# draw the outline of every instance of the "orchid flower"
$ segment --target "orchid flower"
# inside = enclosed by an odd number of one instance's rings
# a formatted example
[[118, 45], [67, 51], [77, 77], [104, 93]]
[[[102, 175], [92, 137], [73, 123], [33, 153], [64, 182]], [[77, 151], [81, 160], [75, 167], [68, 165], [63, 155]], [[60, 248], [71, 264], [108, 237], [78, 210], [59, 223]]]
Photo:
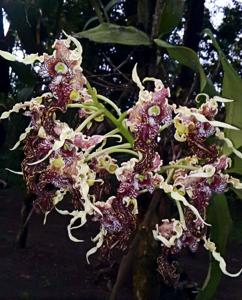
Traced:
[[[224, 260], [216, 249], [216, 245], [208, 238], [207, 230], [210, 225], [206, 222], [207, 210], [213, 193], [224, 193], [231, 184], [234, 188], [242, 189], [242, 183], [225, 172], [231, 165], [231, 159], [223, 154], [220, 139], [236, 155], [242, 159], [242, 154], [224, 134], [223, 129], [238, 130], [235, 126], [215, 120], [218, 113], [218, 103], [225, 103], [233, 101], [216, 96], [212, 98], [205, 94], [198, 94], [195, 99], [198, 103], [201, 96], [205, 96], [205, 102], [198, 108], [173, 105], [169, 88], [164, 86], [161, 80], [153, 77], [139, 78], [136, 63], [132, 72], [132, 78], [138, 89], [138, 98], [134, 106], [126, 112], [122, 112], [115, 102], [100, 94], [90, 84], [83, 73], [82, 64], [82, 46], [78, 40], [64, 33], [65, 38], [54, 41], [52, 54], [29, 55], [22, 59], [1, 50], [0, 55], [6, 59], [34, 65], [36, 61], [41, 65], [39, 74], [44, 78], [48, 78], [48, 92], [23, 103], [17, 103], [8, 111], [2, 113], [0, 119], [7, 119], [14, 113], [23, 112], [25, 116], [30, 117], [30, 123], [11, 150], [23, 145], [24, 157], [21, 166], [22, 172], [6, 169], [24, 177], [28, 191], [36, 196], [33, 206], [36, 211], [45, 213], [44, 224], [49, 213], [53, 210], [70, 219], [67, 229], [68, 237], [74, 242], [84, 242], [72, 233], [91, 221], [99, 223], [99, 232], [91, 240], [96, 244], [86, 254], [87, 263], [90, 256], [97, 252], [105, 260], [112, 258], [114, 251], [122, 252], [127, 250], [139, 223], [140, 194], [151, 194], [157, 189], [161, 190], [167, 201], [172, 201], [176, 208], [177, 219], [163, 220], [153, 230], [154, 239], [161, 243], [161, 255], [157, 258], [158, 270], [166, 282], [176, 284], [179, 278], [175, 264], [170, 258], [187, 246], [192, 251], [198, 250], [199, 242], [203, 242], [205, 247], [219, 263], [222, 272], [231, 277], [239, 276], [242, 270], [235, 274], [228, 273]], [[158, 146], [163, 137], [165, 129], [179, 146], [181, 151], [160, 151]], [[70, 109], [77, 109], [77, 123], [73, 126], [58, 119], [60, 115], [68, 114]], [[94, 125], [106, 119], [109, 127], [97, 134], [91, 134]], [[72, 198], [72, 208], [63, 209], [68, 195]], [[145, 85], [149, 81], [154, 86], [149, 91]], [[209, 137], [215, 137], [214, 142], [208, 143]]]

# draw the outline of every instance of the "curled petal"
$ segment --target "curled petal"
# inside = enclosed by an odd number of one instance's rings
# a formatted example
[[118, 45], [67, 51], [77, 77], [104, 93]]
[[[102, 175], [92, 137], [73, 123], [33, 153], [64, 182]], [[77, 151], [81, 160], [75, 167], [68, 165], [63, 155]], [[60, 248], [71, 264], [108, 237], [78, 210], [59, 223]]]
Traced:
[[170, 193], [174, 190], [173, 189], [172, 185], [170, 185], [165, 181], [166, 182], [162, 182], [160, 188], [162, 188], [163, 189], [165, 193]]
[[100, 231], [98, 234], [95, 238], [92, 239], [93, 242], [97, 242], [96, 246], [90, 249], [86, 254], [86, 259], [88, 263], [89, 264], [90, 264], [89, 257], [91, 255], [95, 253], [96, 253], [96, 252], [102, 245], [104, 241], [104, 238], [106, 234], [106, 232], [102, 227]]
[[126, 204], [127, 207], [131, 205], [133, 206], [132, 214], [134, 215], [138, 214], [138, 208], [137, 199], [128, 197], [127, 196], [123, 198], [123, 203]]
[[37, 161], [31, 162], [33, 163], [28, 163], [29, 167], [30, 166], [36, 165], [42, 162], [46, 159], [52, 154], [53, 150], [54, 149], [50, 149], [49, 151], [44, 157]]
[[[86, 211], [81, 211], [75, 210], [71, 212], [70, 212], [66, 210], [60, 210], [56, 208], [55, 208], [57, 212], [61, 214], [62, 215], [69, 215], [73, 216], [71, 220], [70, 221], [69, 225], [67, 227], [68, 235], [71, 241], [72, 240], [74, 242], [83, 242], [83, 240], [78, 239], [72, 235], [72, 231], [73, 229], [77, 229], [81, 227], [85, 224], [87, 220], [86, 219]], [[75, 226], [72, 225], [79, 219], [81, 220], [81, 223], [79, 225]]]
[[215, 243], [214, 243], [208, 239], [207, 240], [204, 236], [204, 245], [205, 249], [206, 249], [211, 252], [212, 255], [215, 260], [219, 262], [219, 266], [221, 270], [223, 273], [224, 274], [231, 277], [238, 277], [242, 272], [242, 268], [239, 272], [235, 273], [229, 273], [226, 269], [226, 263], [224, 259], [219, 252], [216, 251], [216, 247]]
[[171, 192], [171, 197], [176, 200], [182, 202], [184, 206], [188, 207], [200, 221], [204, 224], [208, 226], [210, 226], [210, 224], [206, 223], [201, 216], [196, 208], [187, 201], [186, 198], [179, 193], [174, 191]]
[[156, 230], [152, 230], [154, 239], [159, 241], [167, 247], [170, 248], [175, 245], [176, 240], [180, 238], [182, 236], [183, 232], [183, 227], [181, 223], [179, 221], [175, 220], [174, 222], [173, 220], [173, 230], [174, 234], [168, 239], [161, 235], [160, 231], [159, 233], [159, 227], [157, 223], [156, 228]]
[[215, 127], [219, 127], [236, 130], [240, 130], [238, 128], [229, 124], [223, 122], [217, 121], [211, 121], [207, 119], [204, 115], [196, 111], [192, 111], [192, 110], [186, 107], [182, 106], [178, 108], [176, 108], [174, 109], [175, 113], [181, 114], [189, 117], [192, 116], [196, 118], [199, 122], [204, 123], [206, 122]]
[[137, 73], [137, 63], [136, 63], [132, 71], [132, 79], [136, 84], [139, 88], [141, 90], [139, 91], [143, 91], [144, 90], [144, 86], [143, 86], [141, 81]]
[[225, 142], [228, 147], [232, 150], [235, 155], [242, 159], [242, 153], [234, 147], [234, 146], [231, 140], [225, 137], [224, 132], [221, 132], [218, 128], [216, 131], [216, 137], [221, 140]]
[[21, 109], [25, 109], [24, 110], [30, 105], [30, 101], [27, 101], [23, 103], [19, 103], [15, 104], [11, 110], [3, 112], [0, 118], [1, 119], [5, 119], [9, 117], [11, 113], [15, 112], [18, 113]]
[[30, 126], [26, 128], [24, 133], [21, 134], [17, 143], [10, 149], [11, 151], [16, 149], [20, 144], [27, 136], [33, 128], [33, 127]]
[[199, 121], [203, 123], [206, 122], [215, 127], [228, 128], [226, 129], [240, 130], [236, 127], [231, 125], [224, 122], [216, 121], [212, 121], [208, 120], [205, 116], [199, 113], [191, 113], [191, 115], [192, 115]]
[[231, 176], [228, 180], [228, 182], [232, 184], [235, 189], [242, 189], [242, 183], [238, 180], [240, 179], [234, 178]]
[[121, 163], [121, 167], [120, 167], [116, 169], [115, 174], [118, 180], [122, 182], [126, 181], [131, 178], [132, 175], [134, 171], [134, 168], [136, 164], [138, 161], [139, 160], [135, 158], [131, 158], [129, 161]]
[[75, 38], [67, 34], [63, 31], [63, 32], [66, 36], [67, 38], [67, 42], [71, 41], [75, 44], [76, 48], [77, 49], [72, 50], [72, 52], [70, 56], [70, 59], [74, 60], [78, 60], [80, 63], [81, 65], [82, 59], [82, 54], [83, 50], [81, 45], [79, 41]]
[[[56, 193], [52, 200], [54, 206], [56, 206], [58, 203], [62, 201], [67, 192], [67, 191], [62, 189], [57, 191], [56, 192]], [[47, 217], [50, 212], [51, 211], [47, 211], [45, 214], [45, 215], [43, 223], [45, 226], [47, 219]]]
[[211, 177], [215, 174], [216, 168], [214, 166], [210, 165], [206, 165], [202, 167], [202, 168], [195, 171], [191, 171], [189, 175], [188, 176], [188, 177], [192, 177], [197, 178], [195, 177], [202, 178], [207, 178]]
[[205, 101], [208, 102], [209, 100], [209, 96], [205, 93], [200, 93], [195, 97], [195, 101], [198, 103], [200, 102], [199, 98], [202, 96], [205, 97]]
[[153, 81], [155, 85], [155, 91], [159, 91], [163, 89], [164, 87], [164, 85], [161, 80], [157, 79], [153, 77], [147, 77], [143, 79], [143, 82], [149, 81]]
[[21, 58], [14, 55], [6, 51], [4, 51], [0, 50], [0, 56], [1, 56], [7, 60], [11, 61], [15, 61], [28, 65], [28, 64], [32, 64], [36, 61], [39, 60], [37, 61], [43, 62], [43, 56], [39, 56], [38, 54], [34, 54], [26, 55], [25, 58]]
[[44, 93], [42, 95], [32, 99], [23, 103], [17, 103], [13, 106], [11, 110], [2, 113], [0, 119], [5, 119], [9, 117], [11, 113], [16, 112], [14, 113], [18, 113], [21, 109], [26, 110], [28, 107], [31, 111], [32, 108], [36, 106], [40, 106], [43, 100], [43, 98], [48, 97], [49, 97], [53, 94], [49, 93]]

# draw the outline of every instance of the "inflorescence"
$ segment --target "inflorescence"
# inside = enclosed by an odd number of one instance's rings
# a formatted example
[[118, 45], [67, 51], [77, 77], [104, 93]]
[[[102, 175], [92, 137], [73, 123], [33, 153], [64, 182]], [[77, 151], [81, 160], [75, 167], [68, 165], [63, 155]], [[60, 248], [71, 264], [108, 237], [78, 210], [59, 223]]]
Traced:
[[[211, 99], [206, 95], [202, 95], [206, 98], [199, 108], [190, 108], [169, 103], [170, 92], [159, 79], [145, 78], [142, 83], [137, 74], [136, 64], [133, 70], [132, 77], [139, 89], [139, 97], [135, 105], [126, 112], [122, 113], [115, 103], [97, 92], [87, 81], [81, 68], [82, 56], [82, 47], [76, 39], [66, 35], [66, 39], [56, 40], [53, 46], [54, 50], [52, 55], [30, 55], [21, 60], [9, 53], [1, 51], [0, 55], [9, 60], [21, 62], [27, 64], [34, 64], [37, 60], [41, 65], [39, 74], [48, 84], [48, 92], [23, 103], [18, 103], [9, 111], [3, 113], [1, 119], [9, 118], [11, 114], [21, 111], [32, 120], [12, 150], [24, 143], [24, 159], [22, 163], [22, 174], [26, 183], [28, 192], [35, 195], [34, 209], [45, 214], [45, 221], [48, 214], [54, 209], [62, 215], [69, 215], [71, 219], [67, 229], [70, 239], [75, 242], [83, 242], [72, 233], [90, 220], [100, 223], [100, 231], [93, 240], [95, 246], [87, 252], [87, 259], [98, 250], [103, 258], [109, 258], [113, 250], [126, 251], [137, 226], [138, 205], [139, 195], [144, 192], [153, 193], [155, 189], [160, 189], [176, 205], [178, 218], [161, 220], [153, 230], [154, 239], [161, 243], [161, 254], [157, 261], [159, 270], [165, 281], [174, 284], [178, 281], [179, 277], [176, 267], [170, 257], [187, 247], [192, 251], [196, 251], [201, 242], [218, 262], [223, 273], [232, 276], [238, 276], [242, 270], [233, 275], [227, 271], [225, 262], [217, 250], [215, 244], [206, 236], [210, 225], [206, 221], [206, 211], [213, 193], [223, 193], [231, 186], [241, 190], [242, 184], [225, 172], [231, 166], [231, 159], [223, 154], [223, 143], [242, 159], [242, 154], [234, 148], [232, 142], [224, 136], [223, 129], [238, 130], [234, 126], [215, 120], [218, 110], [218, 103], [232, 101], [215, 96]], [[190, 151], [181, 151], [180, 157], [163, 166], [164, 159], [158, 151], [158, 141], [167, 129], [173, 128], [174, 140], [182, 147]], [[74, 128], [61, 120], [59, 116], [68, 115], [69, 109], [78, 109], [78, 125]], [[93, 134], [92, 128], [107, 119], [112, 126], [112, 130], [103, 134]], [[60, 202], [66, 202], [69, 194], [72, 200], [72, 210], [60, 209]], [[147, 80], [154, 83], [154, 91], [146, 90], [144, 84]], [[126, 161], [120, 162], [116, 157], [121, 154], [126, 157]]]

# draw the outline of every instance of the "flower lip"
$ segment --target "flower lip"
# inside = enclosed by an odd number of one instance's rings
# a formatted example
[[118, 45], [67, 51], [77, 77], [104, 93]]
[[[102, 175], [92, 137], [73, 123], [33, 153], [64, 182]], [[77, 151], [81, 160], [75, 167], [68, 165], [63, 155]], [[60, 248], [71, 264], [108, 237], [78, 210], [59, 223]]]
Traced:
[[151, 106], [148, 110], [148, 115], [151, 116], [159, 116], [161, 111], [160, 110], [159, 106], [158, 105], [155, 105]]
[[62, 62], [58, 62], [55, 66], [54, 69], [57, 73], [62, 74], [66, 74], [68, 72], [68, 68], [66, 64]]

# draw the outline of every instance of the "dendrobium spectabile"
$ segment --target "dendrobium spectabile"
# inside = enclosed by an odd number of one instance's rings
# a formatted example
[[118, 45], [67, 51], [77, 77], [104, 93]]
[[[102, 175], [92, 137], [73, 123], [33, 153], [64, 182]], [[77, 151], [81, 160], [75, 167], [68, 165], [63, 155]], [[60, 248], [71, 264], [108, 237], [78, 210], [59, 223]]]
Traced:
[[[10, 110], [2, 114], [1, 119], [9, 118], [11, 114], [21, 112], [29, 118], [31, 122], [12, 149], [13, 150], [23, 143], [24, 157], [21, 167], [23, 172], [15, 172], [22, 174], [26, 182], [28, 192], [35, 195], [34, 207], [36, 211], [44, 213], [46, 217], [53, 210], [71, 217], [67, 230], [71, 240], [75, 242], [84, 242], [75, 236], [74, 232], [90, 220], [100, 223], [100, 232], [92, 240], [96, 245], [87, 252], [87, 259], [98, 250], [103, 258], [108, 259], [114, 250], [125, 251], [136, 231], [139, 211], [139, 195], [145, 193], [153, 193], [155, 189], [160, 189], [177, 207], [177, 218], [161, 220], [153, 230], [153, 236], [161, 245], [161, 256], [157, 259], [158, 269], [165, 281], [174, 284], [178, 281], [179, 277], [175, 264], [170, 259], [171, 255], [176, 254], [186, 247], [195, 252], [201, 243], [218, 262], [223, 273], [230, 276], [238, 276], [242, 270], [233, 275], [227, 271], [225, 261], [216, 249], [216, 245], [208, 238], [209, 225], [206, 221], [206, 210], [214, 193], [223, 193], [231, 186], [237, 189], [242, 189], [242, 183], [225, 172], [231, 166], [231, 159], [223, 153], [223, 143], [242, 159], [242, 155], [224, 135], [223, 129], [238, 130], [233, 126], [216, 120], [219, 102], [225, 103], [231, 101], [217, 96], [210, 99], [208, 95], [199, 108], [177, 107], [170, 98], [170, 92], [159, 79], [146, 78], [141, 82], [135, 65], [132, 74], [132, 79], [139, 89], [139, 95], [136, 104], [126, 112], [122, 113], [119, 107], [109, 99], [97, 93], [96, 89], [91, 87], [83, 73], [81, 66], [82, 58], [82, 48], [80, 42], [67, 34], [65, 39], [56, 40], [53, 46], [54, 50], [51, 55], [44, 54], [40, 56], [35, 54], [20, 59], [9, 53], [0, 50], [0, 55], [9, 60], [34, 65], [37, 61], [41, 66], [39, 72], [45, 83], [48, 82], [48, 92], [23, 103], [18, 103]], [[181, 152], [180, 156], [164, 165], [162, 156], [158, 148], [158, 142], [165, 130], [170, 130], [173, 128], [174, 142], [190, 150]], [[78, 123], [73, 127], [61, 120], [56, 116], [67, 114], [70, 109], [78, 109]], [[90, 134], [93, 125], [104, 120], [108, 119], [113, 127], [101, 134]], [[72, 200], [72, 209], [62, 208], [69, 194]], [[144, 87], [147, 81], [153, 82], [155, 90], [149, 91]], [[206, 143], [213, 136], [213, 142]]]

